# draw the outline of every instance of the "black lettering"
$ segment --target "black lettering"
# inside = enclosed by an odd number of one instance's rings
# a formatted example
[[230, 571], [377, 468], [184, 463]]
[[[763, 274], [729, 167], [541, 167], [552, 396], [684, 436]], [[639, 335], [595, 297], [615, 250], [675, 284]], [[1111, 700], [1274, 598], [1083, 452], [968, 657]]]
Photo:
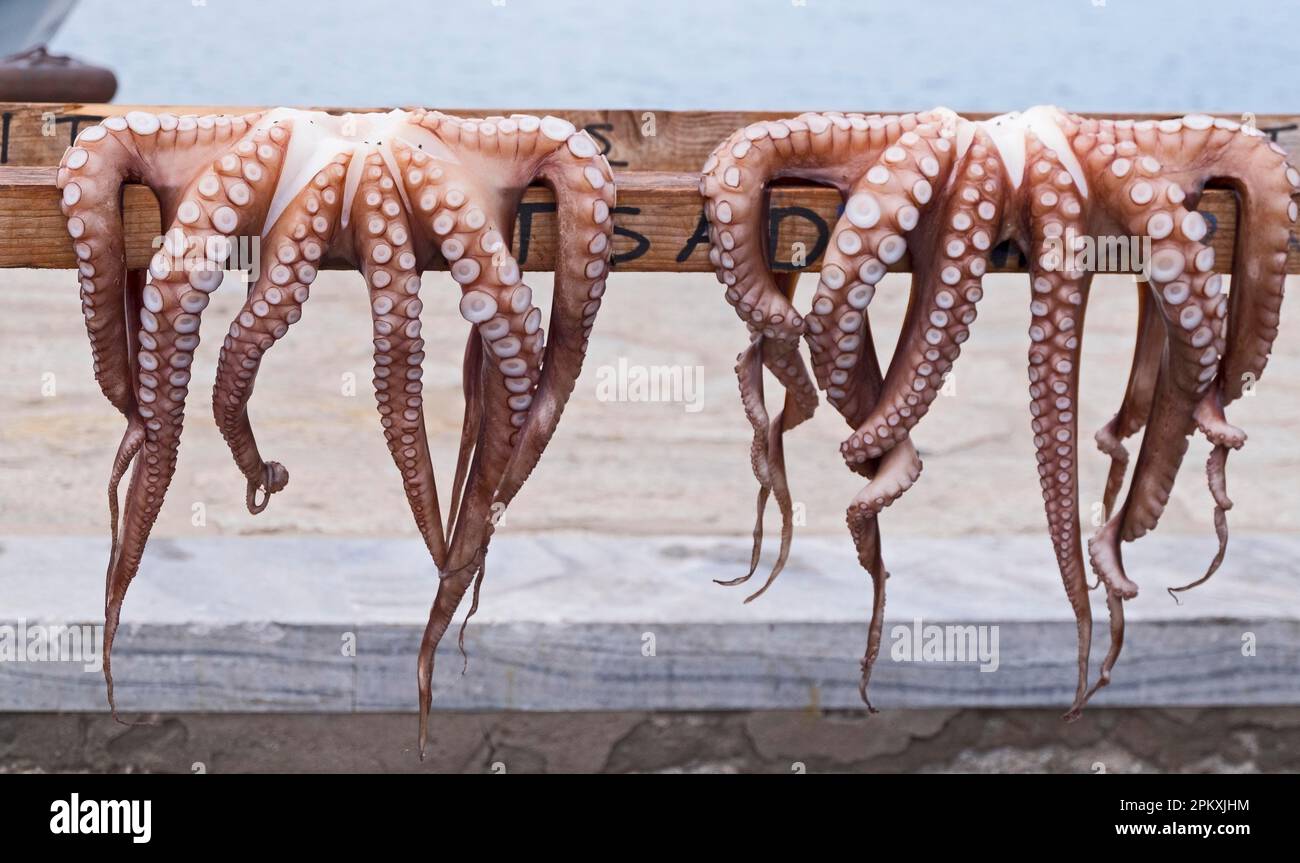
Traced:
[[600, 154], [604, 155], [612, 168], [619, 168], [628, 167], [628, 161], [610, 159], [608, 158], [613, 149], [614, 143], [601, 132], [614, 130], [613, 124], [603, 123], [599, 124], [590, 124], [584, 127], [587, 132], [601, 144]]
[[771, 208], [769, 212], [768, 229], [768, 243], [770, 266], [773, 271], [796, 271], [804, 268], [795, 266], [792, 262], [779, 260], [775, 252], [780, 226], [784, 219], [791, 217], [803, 218], [813, 225], [819, 235], [813, 247], [808, 253], [805, 260], [805, 267], [820, 259], [828, 246], [830, 230], [826, 222], [813, 210], [799, 206]]
[[101, 116], [85, 115], [67, 115], [56, 117], [54, 121], [56, 125], [65, 124], [70, 125], [69, 146], [73, 144], [79, 132], [81, 123], [99, 123], [105, 118]]
[[521, 268], [526, 263], [531, 239], [532, 219], [535, 214], [548, 213], [556, 213], [556, 207], [555, 203], [521, 203], [518, 209], [519, 235], [517, 262]]
[[1271, 141], [1278, 142], [1278, 136], [1281, 132], [1292, 131], [1300, 127], [1296, 124], [1290, 124], [1288, 125], [1264, 128], [1259, 130], [1264, 134], [1268, 136]]
[[13, 115], [9, 112], [3, 112], [0, 116], [0, 164], [6, 164], [8, 161], [8, 155], [9, 133], [11, 121]]
[[[639, 233], [622, 227], [616, 223], [614, 229], [614, 235], [627, 237], [633, 240], [635, 244], [634, 248], [628, 252], [621, 254], [616, 254], [611, 257], [611, 266], [635, 260], [645, 255], [651, 247], [650, 239]], [[640, 215], [640, 208], [626, 207], [615, 207], [612, 212], [616, 215]]]
[[677, 263], [684, 263], [692, 256], [695, 250], [699, 245], [708, 243], [708, 221], [705, 213], [702, 208], [693, 234], [679, 252], [675, 259]]

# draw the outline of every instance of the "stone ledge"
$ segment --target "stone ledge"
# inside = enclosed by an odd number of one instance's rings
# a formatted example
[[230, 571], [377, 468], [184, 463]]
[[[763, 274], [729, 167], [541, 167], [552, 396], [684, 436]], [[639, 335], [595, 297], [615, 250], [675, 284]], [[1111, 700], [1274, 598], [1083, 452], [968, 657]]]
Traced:
[[[494, 542], [479, 612], [466, 632], [469, 672], [464, 675], [452, 628], [438, 655], [434, 707], [447, 710], [749, 710], [860, 707], [856, 683], [868, 618], [869, 585], [844, 537], [797, 536], [791, 564], [766, 596], [746, 606], [740, 589], [710, 583], [744, 570], [749, 542], [734, 538], [618, 537], [552, 532], [536, 536], [502, 534]], [[154, 540], [126, 605], [113, 668], [123, 711], [371, 712], [415, 709], [415, 654], [437, 583], [421, 543], [413, 539], [334, 539], [291, 537], [218, 537], [209, 540]], [[872, 682], [873, 703], [881, 707], [1065, 707], [1073, 694], [1074, 626], [1044, 538], [1008, 536], [941, 540], [885, 539], [892, 573], [885, 644]], [[1203, 538], [1150, 537], [1125, 550], [1130, 572], [1145, 590], [1128, 608], [1129, 630], [1115, 682], [1096, 699], [1098, 706], [1300, 705], [1300, 598], [1295, 591], [1300, 541], [1290, 536], [1236, 535], [1223, 570], [1177, 606], [1162, 589], [1194, 578], [1213, 550]], [[105, 542], [93, 538], [9, 537], [0, 539], [0, 624], [99, 622]], [[99, 711], [105, 708], [102, 676], [75, 663], [0, 661], [0, 711]], [[898, 662], [890, 656], [892, 626], [913, 626], [917, 616], [927, 625], [997, 626], [997, 671], [980, 672], [978, 662]], [[1104, 606], [1096, 599], [1095, 666], [1107, 643]], [[1253, 633], [1255, 656], [1242, 655], [1244, 634]], [[355, 638], [356, 657], [343, 655], [343, 640]], [[654, 656], [642, 655], [653, 636]]]

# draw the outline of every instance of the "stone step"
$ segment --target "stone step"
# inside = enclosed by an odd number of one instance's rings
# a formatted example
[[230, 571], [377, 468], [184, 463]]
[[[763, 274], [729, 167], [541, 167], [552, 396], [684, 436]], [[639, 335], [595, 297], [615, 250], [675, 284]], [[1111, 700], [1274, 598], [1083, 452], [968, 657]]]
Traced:
[[[763, 597], [747, 605], [741, 601], [767, 570], [744, 587], [724, 588], [711, 582], [744, 573], [749, 557], [748, 539], [550, 533], [501, 535], [494, 539], [478, 612], [465, 633], [468, 672], [456, 647], [459, 619], [442, 643], [435, 673], [435, 708], [485, 710], [742, 710], [861, 707], [856, 685], [869, 614], [870, 584], [845, 536], [797, 535], [789, 567]], [[206, 539], [154, 539], [128, 597], [113, 660], [118, 702], [123, 711], [404, 711], [416, 708], [416, 654], [438, 579], [419, 540], [225, 536]], [[882, 652], [872, 678], [872, 702], [879, 707], [1067, 707], [1074, 692], [1075, 629], [1047, 541], [1037, 535], [885, 540], [891, 576]], [[1300, 565], [1300, 537], [1235, 534], [1227, 561], [1213, 580], [1173, 601], [1163, 589], [1197, 578], [1214, 549], [1204, 537], [1151, 536], [1125, 548], [1126, 564], [1144, 592], [1126, 606], [1129, 628], [1114, 682], [1094, 700], [1100, 706], [1300, 705], [1300, 595], [1294, 589]], [[96, 662], [43, 661], [4, 652], [38, 624], [100, 623], [106, 541], [91, 537], [0, 536], [0, 711], [101, 711], [107, 704]], [[972, 653], [926, 654], [937, 630], [971, 638]], [[1104, 602], [1095, 590], [1094, 675], [1108, 643]]]

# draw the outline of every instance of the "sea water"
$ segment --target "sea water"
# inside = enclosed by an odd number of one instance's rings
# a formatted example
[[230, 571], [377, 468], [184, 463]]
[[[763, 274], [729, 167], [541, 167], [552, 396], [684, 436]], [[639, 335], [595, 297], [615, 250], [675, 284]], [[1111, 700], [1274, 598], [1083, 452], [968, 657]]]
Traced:
[[1300, 110], [1300, 66], [1294, 41], [1300, 30], [1300, 1], [1280, 0], [806, 0], [174, 0], [81, 0], [51, 46], [115, 69], [121, 82], [117, 101], [131, 103], [350, 105], [425, 105], [450, 107], [804, 109], [921, 109], [942, 104], [960, 111], [1000, 111], [1049, 102], [1080, 111], [1185, 111], [1195, 109], [1261, 113]]

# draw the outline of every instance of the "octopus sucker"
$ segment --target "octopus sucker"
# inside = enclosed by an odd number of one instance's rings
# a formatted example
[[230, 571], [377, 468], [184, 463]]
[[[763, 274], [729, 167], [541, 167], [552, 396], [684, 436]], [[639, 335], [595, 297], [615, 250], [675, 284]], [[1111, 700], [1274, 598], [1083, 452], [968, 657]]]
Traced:
[[[1008, 238], [1030, 258], [1029, 371], [1034, 442], [1053, 552], [1077, 625], [1077, 683], [1067, 719], [1076, 719], [1088, 698], [1109, 682], [1124, 641], [1124, 601], [1138, 594], [1124, 569], [1120, 545], [1156, 528], [1192, 433], [1199, 429], [1215, 446], [1206, 467], [1220, 549], [1203, 580], [1219, 566], [1226, 549], [1226, 455], [1244, 443], [1245, 433], [1229, 424], [1222, 409], [1262, 372], [1276, 329], [1299, 175], [1280, 150], [1251, 129], [1197, 115], [1153, 123], [1086, 119], [1044, 106], [976, 123], [944, 110], [889, 117], [829, 113], [750, 125], [721, 143], [704, 166], [701, 178], [713, 263], [728, 300], [757, 337], [791, 344], [801, 335], [810, 347], [815, 382], [855, 430], [840, 450], [849, 468], [871, 479], [846, 512], [860, 563], [873, 578], [873, 613], [863, 665], [863, 697], [879, 644], [886, 572], [879, 551], [878, 514], [914, 483], [921, 466], [909, 441], [969, 334], [992, 246]], [[1106, 520], [1088, 542], [1087, 557], [1107, 595], [1111, 642], [1097, 681], [1088, 686], [1092, 631], [1078, 494], [1078, 408], [1080, 345], [1093, 265], [1078, 262], [1079, 240], [1110, 233], [1148, 240], [1152, 249], [1138, 286], [1140, 301], [1134, 361], [1120, 409], [1095, 438], [1111, 463], [1102, 502]], [[812, 310], [801, 317], [773, 280], [763, 241], [766, 186], [782, 176], [833, 184], [845, 199], [844, 214], [832, 232]], [[866, 313], [877, 283], [905, 251], [911, 257], [912, 291], [900, 341], [882, 379]], [[1240, 197], [1242, 226], [1229, 297], [1215, 269], [1207, 222], [1194, 205], [1209, 182], [1228, 182]], [[760, 484], [759, 512], [771, 479], [769, 424], [755, 383], [762, 357], [756, 340], [738, 366], [743, 406], [756, 432], [751, 454]], [[1117, 509], [1129, 457], [1122, 441], [1144, 430], [1129, 489]]]
[[[250, 115], [162, 118], [140, 111], [83, 129], [59, 167], [59, 186], [82, 281], [83, 306], [100, 388], [129, 421], [110, 476], [110, 523], [114, 538], [106, 581], [105, 673], [109, 702], [116, 715], [110, 655], [127, 586], [135, 574], [174, 470], [201, 314], [220, 282], [236, 237], [249, 234], [262, 242], [262, 267], [224, 342], [214, 392], [214, 416], [248, 485], [246, 504], [257, 513], [289, 479], [284, 467], [261, 458], [246, 411], [262, 357], [299, 319], [318, 268], [327, 257], [350, 259], [365, 277], [371, 306], [377, 403], [382, 427], [415, 519], [441, 578], [417, 664], [422, 752], [427, 729], [434, 651], [468, 586], [479, 583], [495, 517], [494, 501], [508, 505], [536, 464], [574, 387], [608, 277], [615, 197], [614, 175], [591, 137], [562, 118], [527, 116], [470, 120], [424, 110], [333, 116], [320, 112], [279, 108]], [[420, 278], [423, 265], [441, 257], [462, 289], [461, 314], [471, 324], [464, 373], [467, 406], [450, 509], [444, 526], [423, 418]], [[551, 185], [557, 198], [561, 235], [550, 343], [508, 243], [523, 190], [536, 179]], [[119, 197], [123, 182], [144, 182], [158, 195], [167, 232], [145, 281], [126, 274]], [[115, 488], [129, 466], [133, 473], [119, 516]]]

